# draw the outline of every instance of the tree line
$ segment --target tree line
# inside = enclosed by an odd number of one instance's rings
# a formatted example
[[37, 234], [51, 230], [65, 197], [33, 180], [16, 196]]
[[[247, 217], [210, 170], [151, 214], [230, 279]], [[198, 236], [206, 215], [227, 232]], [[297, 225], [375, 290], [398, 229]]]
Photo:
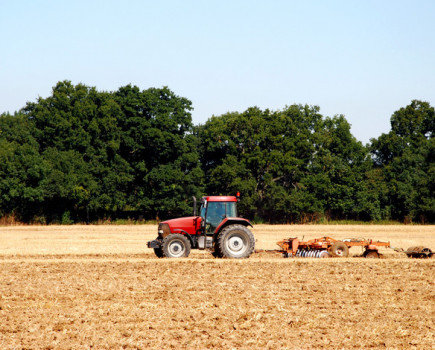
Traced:
[[383, 220], [415, 221], [427, 223], [435, 223], [435, 143], [434, 139], [435, 111], [429, 103], [416, 100], [392, 114], [390, 131], [364, 145], [351, 134], [350, 125], [344, 116], [324, 117], [317, 106], [292, 105], [276, 111], [252, 107], [243, 112], [233, 112], [211, 117], [202, 125], [193, 125], [191, 116], [192, 102], [186, 98], [178, 96], [167, 87], [141, 90], [136, 86], [126, 85], [113, 92], [99, 91], [94, 87], [63, 81], [53, 87], [51, 96], [30, 103], [14, 114], [4, 113], [0, 115], [0, 217], [11, 217], [24, 222], [59, 223], [87, 222], [102, 219], [162, 219], [191, 214], [191, 196], [242, 193], [239, 213], [250, 219], [274, 223], [293, 223], [317, 221], [321, 219], [378, 221]]

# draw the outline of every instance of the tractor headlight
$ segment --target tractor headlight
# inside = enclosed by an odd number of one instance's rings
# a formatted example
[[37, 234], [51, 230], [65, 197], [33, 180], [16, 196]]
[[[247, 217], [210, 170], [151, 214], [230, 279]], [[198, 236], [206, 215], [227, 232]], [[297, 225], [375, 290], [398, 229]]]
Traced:
[[163, 238], [170, 234], [171, 232], [168, 224], [164, 224], [160, 223], [158, 227], [158, 235]]

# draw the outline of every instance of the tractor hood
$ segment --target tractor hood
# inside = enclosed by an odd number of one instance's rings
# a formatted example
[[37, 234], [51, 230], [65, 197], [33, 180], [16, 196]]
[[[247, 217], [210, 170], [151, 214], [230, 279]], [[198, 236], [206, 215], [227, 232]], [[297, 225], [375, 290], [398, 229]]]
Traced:
[[183, 234], [183, 231], [189, 233], [187, 234], [193, 235], [197, 234], [200, 229], [200, 224], [203, 219], [199, 216], [191, 216], [189, 217], [185, 217], [168, 220], [162, 222], [159, 224], [166, 224], [169, 226], [171, 233], [179, 233]]

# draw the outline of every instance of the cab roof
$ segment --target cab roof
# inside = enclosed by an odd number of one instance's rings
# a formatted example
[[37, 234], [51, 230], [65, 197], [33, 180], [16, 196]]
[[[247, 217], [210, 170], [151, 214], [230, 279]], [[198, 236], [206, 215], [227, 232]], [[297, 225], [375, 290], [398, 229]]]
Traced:
[[206, 200], [209, 202], [237, 202], [237, 198], [234, 196], [206, 196], [202, 198]]

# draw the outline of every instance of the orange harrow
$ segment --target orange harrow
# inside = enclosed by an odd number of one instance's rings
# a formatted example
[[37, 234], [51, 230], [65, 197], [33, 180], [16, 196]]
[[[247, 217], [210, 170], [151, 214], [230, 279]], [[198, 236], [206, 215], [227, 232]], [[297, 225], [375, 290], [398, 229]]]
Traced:
[[374, 241], [370, 239], [358, 238], [354, 238], [341, 240], [337, 240], [330, 237], [323, 237], [301, 242], [298, 238], [289, 238], [276, 243], [280, 247], [284, 257], [289, 257], [290, 255], [294, 257], [305, 257], [326, 258], [331, 256], [334, 257], [345, 257], [349, 256], [349, 248], [356, 246], [360, 246], [364, 248], [363, 256], [367, 258], [379, 258], [380, 255], [377, 247], [382, 247], [391, 248], [390, 242]]

